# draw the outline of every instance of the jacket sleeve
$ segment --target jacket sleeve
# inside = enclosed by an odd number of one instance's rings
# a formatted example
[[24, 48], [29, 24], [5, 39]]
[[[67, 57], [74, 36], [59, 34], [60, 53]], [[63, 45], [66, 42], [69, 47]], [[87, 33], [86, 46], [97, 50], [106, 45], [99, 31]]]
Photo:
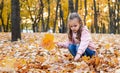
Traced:
[[66, 48], [68, 48], [68, 47], [71, 42], [69, 41], [65, 41], [67, 42], [60, 42], [56, 45]]
[[88, 27], [82, 29], [81, 38], [80, 45], [79, 45], [77, 53], [78, 53], [82, 55], [85, 51], [88, 46], [91, 39], [91, 37], [90, 33], [87, 28]]

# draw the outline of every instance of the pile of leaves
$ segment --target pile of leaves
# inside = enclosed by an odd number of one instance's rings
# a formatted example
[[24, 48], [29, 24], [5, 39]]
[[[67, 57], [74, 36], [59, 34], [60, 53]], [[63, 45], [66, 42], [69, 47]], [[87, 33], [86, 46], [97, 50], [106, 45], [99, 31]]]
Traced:
[[[83, 72], [94, 73], [119, 73], [120, 71], [120, 35], [106, 34], [92, 34], [93, 41], [95, 42], [97, 49], [97, 55], [91, 58], [84, 56], [81, 58], [80, 58], [78, 62], [73, 61], [73, 58], [69, 52], [68, 49], [62, 48], [61, 49], [55, 46], [54, 43], [55, 42], [63, 42], [67, 40], [67, 34], [56, 34], [58, 33], [53, 34], [39, 33], [22, 33], [22, 40], [19, 40], [15, 42], [12, 42], [10, 41], [11, 37], [10, 33], [0, 33], [0, 72], [5, 72], [12, 73], [16, 72], [23, 73], [79, 73]], [[46, 46], [49, 45], [49, 47]]]

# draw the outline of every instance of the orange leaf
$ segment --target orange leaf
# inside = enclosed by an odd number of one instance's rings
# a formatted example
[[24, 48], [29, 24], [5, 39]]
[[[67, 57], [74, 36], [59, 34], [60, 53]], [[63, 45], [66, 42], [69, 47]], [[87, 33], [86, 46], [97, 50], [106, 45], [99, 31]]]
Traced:
[[98, 65], [100, 62], [100, 58], [99, 57], [95, 57], [95, 65]]

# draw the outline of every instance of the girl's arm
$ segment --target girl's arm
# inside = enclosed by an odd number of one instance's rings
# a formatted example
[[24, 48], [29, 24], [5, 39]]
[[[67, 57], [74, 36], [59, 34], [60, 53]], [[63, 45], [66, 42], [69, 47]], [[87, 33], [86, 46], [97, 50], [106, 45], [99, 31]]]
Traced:
[[67, 48], [68, 48], [70, 42], [68, 41], [64, 42], [58, 42], [57, 45], [58, 47]]
[[88, 46], [91, 39], [91, 37], [90, 33], [87, 28], [86, 26], [85, 28], [83, 28], [81, 35], [81, 40], [80, 45], [77, 52], [78, 54], [82, 55], [85, 51]]

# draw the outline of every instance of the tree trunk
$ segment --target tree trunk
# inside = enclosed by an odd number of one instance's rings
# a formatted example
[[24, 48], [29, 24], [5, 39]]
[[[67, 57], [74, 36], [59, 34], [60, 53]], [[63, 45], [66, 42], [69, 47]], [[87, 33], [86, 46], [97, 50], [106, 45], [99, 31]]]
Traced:
[[5, 29], [4, 20], [2, 16], [4, 4], [4, 0], [2, 0], [0, 6], [0, 11], [1, 9], [0, 13], [0, 17], [2, 24], [2, 25], [1, 28], [2, 26], [1, 31], [2, 29], [5, 33]]
[[119, 0], [116, 0], [115, 4], [116, 10], [114, 11], [118, 12], [116, 14], [116, 33], [120, 34], [120, 26], [119, 19], [120, 21], [119, 14], [119, 7], [120, 3]]
[[58, 9], [60, 0], [57, 0], [56, 12], [54, 24], [53, 31], [54, 33], [56, 30], [56, 24], [58, 16]]
[[60, 28], [61, 32], [61, 33], [65, 33], [66, 32], [65, 25], [64, 18], [63, 14], [64, 16], [63, 11], [61, 7], [61, 3], [60, 5], [60, 18], [62, 19], [62, 23], [60, 27], [61, 29]]
[[48, 14], [47, 23], [46, 30], [47, 32], [49, 28], [50, 29], [49, 25], [50, 13], [50, 0], [47, 0], [48, 4]]
[[41, 19], [42, 27], [41, 25], [42, 29], [41, 27], [43, 33], [44, 31], [45, 33], [45, 26], [43, 14], [44, 12], [44, 5], [42, 0], [40, 0], [41, 6], [41, 12], [42, 16]]
[[120, 16], [119, 13], [120, 7], [119, 9], [120, 5], [120, 0], [118, 0], [117, 5], [118, 9], [117, 10], [118, 14], [117, 15], [117, 21], [118, 25], [117, 28], [118, 26], [117, 32], [118, 30], [118, 34], [120, 34], [120, 22], [119, 24], [120, 20]]
[[85, 11], [84, 20], [84, 25], [86, 25], [86, 21], [87, 11], [87, 0], [84, 0]]
[[110, 7], [110, 0], [108, 0], [108, 4], [109, 12], [109, 25], [110, 23], [109, 28], [109, 33], [114, 33], [114, 28], [112, 16], [113, 16], [112, 11], [113, 13], [112, 7]]
[[0, 32], [2, 32], [2, 26], [0, 24]]
[[20, 25], [21, 28], [20, 27], [22, 33], [25, 26], [23, 25], [25, 24], [21, 24], [21, 27]]
[[94, 6], [94, 24], [96, 33], [99, 33], [99, 27], [97, 23], [97, 15], [96, 4], [96, 0], [93, 0]]
[[20, 26], [20, 11], [19, 0], [11, 0], [11, 16], [12, 30], [12, 41], [18, 41], [16, 40], [21, 39]]
[[45, 32], [45, 25], [44, 20], [43, 13], [42, 11], [42, 16], [41, 20], [42, 26], [42, 32]]
[[75, 7], [75, 12], [78, 12], [78, 4], [79, 0], [76, 0]]
[[2, 27], [4, 32], [6, 32], [5, 27], [4, 20], [2, 16], [1, 17]]
[[8, 25], [10, 24], [8, 24], [10, 17], [9, 19], [10, 15], [8, 12], [8, 17], [6, 18], [7, 22], [6, 26], [4, 22], [4, 17], [2, 16], [3, 14], [4, 2], [4, 0], [2, 0], [0, 6], [0, 18], [2, 23], [2, 27], [4, 32], [8, 32]]
[[117, 7], [117, 1], [115, 1], [113, 9], [114, 11], [113, 16], [114, 28], [114, 34], [116, 34], [117, 26], [117, 13], [116, 15]]
[[102, 33], [106, 33], [105, 23], [104, 25], [102, 22], [102, 26], [103, 30], [102, 28]]
[[68, 0], [69, 2], [69, 12], [71, 12], [71, 13], [75, 11], [74, 8], [73, 0]]
[[32, 27], [34, 33], [35, 31], [35, 24], [33, 22]]
[[91, 25], [91, 33], [94, 33], [94, 25]]
[[8, 13], [7, 21], [6, 32], [10, 31], [9, 30], [9, 26], [10, 14]]
[[82, 8], [82, 0], [80, 0], [80, 11]]

